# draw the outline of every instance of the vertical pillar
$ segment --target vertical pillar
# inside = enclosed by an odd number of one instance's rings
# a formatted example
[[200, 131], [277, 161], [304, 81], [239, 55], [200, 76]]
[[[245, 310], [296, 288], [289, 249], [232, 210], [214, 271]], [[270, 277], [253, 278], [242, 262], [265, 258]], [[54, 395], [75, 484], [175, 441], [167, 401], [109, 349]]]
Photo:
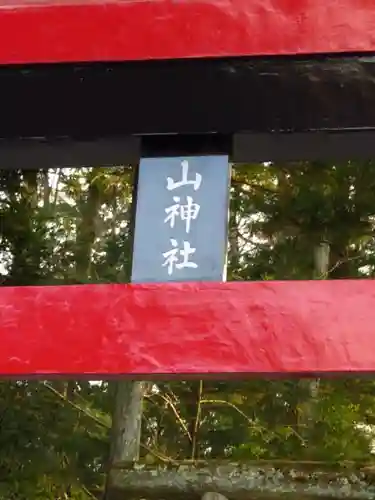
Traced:
[[[176, 157], [143, 159], [140, 163], [138, 182], [133, 255], [132, 282], [176, 282], [199, 281], [222, 281], [226, 276], [227, 234], [228, 219], [230, 170], [227, 155]], [[196, 458], [196, 447], [200, 416], [200, 403], [204, 383], [200, 381], [197, 387], [196, 416], [191, 422], [192, 458]]]
[[[227, 156], [218, 156], [151, 158], [142, 159], [139, 165], [131, 281], [137, 283], [183, 281], [222, 281], [225, 277], [225, 269], [227, 249], [227, 236], [230, 170]], [[112, 429], [111, 467], [117, 463], [136, 461], [139, 453], [143, 394], [145, 386], [142, 382], [124, 382], [117, 383], [117, 391]], [[110, 500], [111, 488], [110, 476], [107, 483], [105, 498]]]

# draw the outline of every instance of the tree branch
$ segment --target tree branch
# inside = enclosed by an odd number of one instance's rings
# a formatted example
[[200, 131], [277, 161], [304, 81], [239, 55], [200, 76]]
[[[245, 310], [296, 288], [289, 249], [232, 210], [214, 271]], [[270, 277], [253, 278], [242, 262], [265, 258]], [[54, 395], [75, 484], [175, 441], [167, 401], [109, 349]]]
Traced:
[[[232, 408], [242, 416], [246, 419], [249, 424], [250, 425], [254, 427], [259, 424], [256, 423], [243, 412], [242, 410], [232, 403], [228, 401], [224, 400], [203, 400], [202, 399], [201, 404], [224, 405], [226, 405]], [[296, 430], [289, 426], [288, 429], [290, 429], [293, 434], [305, 445], [305, 441]], [[262, 427], [265, 431], [264, 427]]]
[[154, 393], [156, 394], [152, 394], [149, 396], [144, 396], [147, 398], [158, 397], [162, 399], [171, 409], [177, 420], [179, 424], [188, 438], [191, 443], [192, 439], [192, 438], [190, 433], [187, 427], [179, 413], [177, 409], [170, 398], [160, 393]]
[[[53, 393], [57, 397], [61, 400], [62, 403], [66, 403], [79, 412], [91, 419], [99, 425], [109, 430], [110, 426], [106, 422], [102, 421], [84, 408], [81, 407], [70, 400], [66, 399], [64, 395], [60, 393], [52, 386], [44, 381], [43, 386]], [[156, 451], [141, 443], [140, 446], [151, 455], [155, 457], [159, 462], [166, 463], [175, 463], [174, 460]]]

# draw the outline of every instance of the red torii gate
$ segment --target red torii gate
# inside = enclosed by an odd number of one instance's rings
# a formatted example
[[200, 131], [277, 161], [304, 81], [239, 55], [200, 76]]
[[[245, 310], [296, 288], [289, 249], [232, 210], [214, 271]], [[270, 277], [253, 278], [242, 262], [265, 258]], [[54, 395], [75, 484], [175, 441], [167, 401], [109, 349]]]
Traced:
[[95, 61], [117, 61], [192, 58], [341, 53], [372, 52], [375, 48], [375, 13], [372, 0], [334, 0], [327, 2], [323, 0], [276, 0], [264, 2], [257, 0], [202, 0], [198, 1], [148, 0], [121, 0], [117, 1], [69, 0], [1, 0], [0, 29], [1, 37], [0, 64], [26, 64]]
[[[185, 67], [195, 71], [204, 64], [214, 68], [216, 58], [241, 69], [241, 57], [255, 65], [260, 58], [267, 56], [329, 56], [339, 61], [339, 52], [349, 58], [360, 53], [370, 59], [375, 51], [375, 10], [372, 0], [223, 0], [186, 0], [58, 1], [1, 0], [0, 8], [0, 83], [6, 91], [3, 97], [4, 125], [0, 125], [0, 153], [14, 168], [37, 150], [39, 166], [49, 165], [51, 152], [47, 143], [27, 140], [38, 135], [60, 137], [69, 129], [75, 134], [85, 124], [90, 140], [80, 139], [78, 148], [70, 142], [54, 142], [66, 164], [71, 164], [73, 152], [78, 159], [103, 158], [103, 149], [110, 157], [123, 158], [124, 142], [107, 138], [120, 132], [132, 137], [126, 158], [137, 156], [138, 143], [132, 138], [142, 136], [143, 150], [162, 151], [168, 138], [149, 138], [149, 134], [170, 132], [171, 148], [185, 151], [200, 148], [203, 142], [190, 134], [211, 132], [209, 119], [200, 124], [188, 114], [187, 125], [178, 122], [173, 130], [173, 116], [161, 119], [160, 124], [148, 115], [148, 121], [143, 128], [136, 123], [133, 130], [120, 129], [115, 117], [103, 140], [102, 130], [93, 131], [79, 114], [90, 109], [85, 97], [62, 63], [73, 63], [76, 76], [93, 94], [91, 104], [97, 100], [99, 87], [86, 81], [103, 81], [103, 74], [123, 72], [113, 62], [135, 61], [136, 66], [126, 66], [124, 80], [138, 84], [142, 78], [164, 79], [168, 59], [183, 81]], [[375, 372], [373, 325], [375, 321], [375, 286], [372, 280], [339, 281], [224, 283], [188, 283], [0, 288], [0, 373], [7, 376], [86, 375], [90, 376], [127, 375], [131, 378], [160, 375], [197, 375], [269, 373], [331, 374], [335, 372]], [[35, 102], [47, 88], [54, 92], [63, 90], [65, 84], [72, 110], [77, 109], [72, 125], [67, 111], [54, 102], [55, 119], [45, 110], [29, 119], [34, 103], [27, 102], [27, 91]], [[224, 149], [229, 136], [239, 147], [233, 147], [235, 157], [242, 158], [247, 147], [238, 133], [246, 129], [242, 121], [238, 126], [229, 120], [228, 130], [219, 125], [214, 131], [222, 135], [206, 142], [203, 149]], [[358, 114], [354, 117], [321, 119], [319, 129], [328, 121], [331, 129], [370, 128], [375, 125], [374, 115]], [[298, 136], [311, 155], [317, 142], [338, 154], [339, 135], [308, 135]], [[276, 145], [276, 156], [285, 157], [291, 137], [283, 137]], [[354, 152], [364, 148], [346, 135], [345, 143]], [[190, 135], [183, 146], [175, 137], [175, 132], [186, 133]], [[267, 122], [254, 131], [264, 132], [275, 127]], [[294, 128], [301, 131], [309, 129], [307, 120]], [[103, 107], [98, 109], [100, 117], [111, 116]], [[17, 112], [16, 103], [26, 108]]]

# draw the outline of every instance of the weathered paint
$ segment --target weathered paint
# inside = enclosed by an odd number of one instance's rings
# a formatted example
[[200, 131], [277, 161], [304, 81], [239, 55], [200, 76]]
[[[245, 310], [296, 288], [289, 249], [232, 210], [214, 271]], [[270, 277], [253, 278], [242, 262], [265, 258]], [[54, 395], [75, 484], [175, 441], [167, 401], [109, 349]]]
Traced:
[[375, 372], [375, 334], [375, 284], [374, 280], [334, 281], [272, 282], [122, 285], [118, 284], [51, 287], [0, 287], [0, 373], [4, 376], [85, 374], [91, 377], [123, 374], [134, 378], [143, 374], [153, 377], [157, 375], [244, 375], [260, 373], [294, 374], [304, 372], [328, 374], [335, 372]]
[[373, 0], [155, 0], [127, 0], [111, 1], [89, 0], [48, 1], [44, 0], [0, 0], [0, 64], [93, 61], [114, 61], [202, 57], [358, 52], [375, 50], [375, 12]]

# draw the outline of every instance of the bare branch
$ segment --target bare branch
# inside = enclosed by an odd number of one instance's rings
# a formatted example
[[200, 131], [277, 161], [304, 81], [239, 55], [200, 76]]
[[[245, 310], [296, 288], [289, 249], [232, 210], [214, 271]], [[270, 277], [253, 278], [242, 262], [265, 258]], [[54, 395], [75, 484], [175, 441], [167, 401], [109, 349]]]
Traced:
[[176, 418], [182, 429], [189, 439], [190, 443], [192, 440], [192, 438], [187, 426], [180, 415], [177, 409], [170, 398], [169, 397], [159, 393], [156, 393], [149, 396], [144, 396], [148, 398], [156, 397], [154, 396], [159, 397], [170, 407]]
[[[230, 402], [225, 400], [203, 400], [202, 399], [201, 404], [209, 404], [226, 405], [231, 407], [232, 408], [245, 418], [250, 425], [254, 427], [254, 426], [258, 425], [241, 410], [237, 406]], [[300, 436], [296, 430], [291, 427], [288, 427], [293, 434], [304, 444], [305, 444], [305, 440]], [[263, 427], [262, 428], [265, 430]]]

